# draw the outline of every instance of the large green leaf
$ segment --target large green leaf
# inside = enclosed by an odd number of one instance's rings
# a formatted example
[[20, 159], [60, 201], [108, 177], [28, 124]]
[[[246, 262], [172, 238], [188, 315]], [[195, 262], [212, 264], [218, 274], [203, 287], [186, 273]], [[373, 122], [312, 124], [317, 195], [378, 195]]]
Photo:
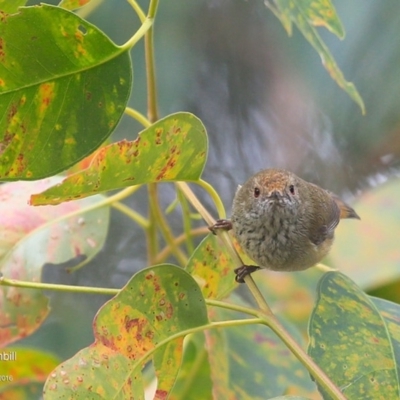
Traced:
[[135, 141], [122, 141], [103, 147], [95, 156], [89, 168], [69, 176], [61, 183], [40, 194], [32, 196], [31, 201], [33, 205], [55, 204], [92, 195], [97, 193], [144, 183], [183, 180], [195, 180], [199, 179], [203, 170], [207, 155], [207, 138], [204, 126], [198, 118], [191, 114], [182, 112], [168, 116], [141, 132]]
[[177, 375], [181, 361], [183, 337], [177, 338], [161, 346], [162, 341], [179, 332], [207, 324], [207, 313], [204, 299], [198, 286], [191, 276], [179, 267], [166, 264], [145, 269], [136, 274], [118, 294], [101, 308], [94, 321], [95, 343], [77, 353], [74, 357], [57, 367], [47, 380], [44, 392], [44, 399], [64, 398], [73, 399], [93, 398], [104, 399], [143, 399], [142, 364], [151, 351], [156, 351], [153, 360], [159, 380], [155, 398], [167, 398]]
[[330, 0], [272, 0], [264, 2], [273, 12], [282, 23], [289, 35], [292, 33], [292, 23], [294, 23], [320, 56], [324, 66], [331, 76], [337, 83], [360, 107], [363, 113], [365, 112], [365, 106], [362, 99], [353, 83], [346, 81], [334, 58], [318, 33], [315, 27], [319, 26], [323, 26], [339, 37], [344, 38], [344, 30], [342, 25]]
[[[68, 203], [55, 207], [31, 207], [26, 203], [32, 191], [41, 190], [57, 182], [60, 178], [49, 178], [42, 181], [30, 182], [16, 182], [0, 185], [0, 270], [5, 278], [36, 282], [40, 282], [43, 265], [47, 263], [58, 264], [73, 259], [91, 259], [102, 247], [107, 234], [109, 218], [109, 207], [104, 207], [82, 214], [73, 216], [52, 224], [53, 219], [78, 211], [87, 206], [93, 205], [101, 200], [103, 196], [98, 196], [72, 203]], [[0, 285], [0, 346], [4, 345], [30, 334], [40, 326], [48, 313], [48, 299], [41, 290], [20, 288]]]
[[94, 26], [70, 12], [53, 6], [22, 7], [19, 12], [0, 19], [1, 50], [0, 55], [0, 147], [0, 180], [33, 179], [49, 176], [66, 169], [100, 146], [113, 130], [124, 112], [131, 88], [131, 64], [128, 52], [117, 46], [106, 36]]
[[337, 272], [329, 272], [321, 278], [318, 290], [318, 299], [311, 317], [309, 330], [310, 340], [308, 351], [311, 356], [337, 385], [348, 399], [375, 399], [379, 398], [396, 399], [400, 396], [396, 359], [390, 335], [385, 321], [376, 306], [366, 294], [347, 277]]

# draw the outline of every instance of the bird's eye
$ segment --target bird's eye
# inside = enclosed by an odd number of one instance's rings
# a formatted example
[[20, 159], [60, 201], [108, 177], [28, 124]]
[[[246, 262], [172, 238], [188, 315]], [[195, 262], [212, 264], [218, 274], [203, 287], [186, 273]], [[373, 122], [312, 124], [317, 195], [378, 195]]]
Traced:
[[254, 190], [254, 197], [257, 198], [259, 197], [260, 193], [260, 189], [257, 187], [255, 187]]
[[293, 195], [295, 194], [295, 189], [294, 185], [290, 185], [289, 188], [290, 193]]

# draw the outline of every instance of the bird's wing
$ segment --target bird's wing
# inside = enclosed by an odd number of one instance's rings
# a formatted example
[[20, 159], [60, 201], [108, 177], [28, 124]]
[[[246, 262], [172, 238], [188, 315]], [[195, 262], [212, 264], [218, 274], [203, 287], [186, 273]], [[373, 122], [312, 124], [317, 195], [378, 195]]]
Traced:
[[333, 237], [334, 231], [340, 220], [341, 215], [341, 211], [339, 207], [332, 197], [331, 201], [328, 205], [328, 209], [327, 218], [324, 220], [319, 228], [311, 234], [310, 238], [311, 242], [318, 246], [327, 239]]

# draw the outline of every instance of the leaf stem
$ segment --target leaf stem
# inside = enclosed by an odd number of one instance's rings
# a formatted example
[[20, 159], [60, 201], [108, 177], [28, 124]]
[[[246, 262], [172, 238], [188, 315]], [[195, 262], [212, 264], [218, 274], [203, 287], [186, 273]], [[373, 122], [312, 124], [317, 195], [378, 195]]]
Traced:
[[7, 279], [0, 275], [0, 286], [6, 286], [19, 287], [31, 289], [47, 290], [78, 293], [95, 294], [108, 295], [115, 296], [121, 290], [119, 289], [100, 288], [92, 287], [78, 286], [66, 285], [52, 284], [37, 282], [23, 281], [11, 279]]
[[151, 0], [149, 7], [148, 13], [148, 17], [151, 18], [155, 18], [156, 13], [158, 6], [159, 0]]
[[146, 128], [148, 128], [151, 126], [151, 122], [142, 114], [138, 111], [130, 107], [126, 107], [125, 111], [126, 112], [124, 113], [133, 118]]
[[147, 72], [146, 76], [147, 84], [147, 113], [149, 121], [153, 123], [158, 120], [157, 93], [155, 72], [154, 57], [153, 34], [153, 29], [151, 28], [147, 30], [145, 37], [145, 50], [146, 68]]
[[[158, 110], [157, 103], [158, 99], [157, 95], [155, 67], [154, 48], [154, 34], [153, 36], [154, 30], [152, 25], [147, 31], [145, 37], [145, 62], [146, 66], [147, 94], [147, 112], [149, 121], [153, 123], [158, 120]], [[159, 0], [151, 0], [149, 6], [147, 17], [149, 19], [154, 20], [158, 6]]]
[[209, 194], [213, 201], [216, 207], [219, 219], [225, 219], [226, 217], [226, 212], [223, 204], [221, 199], [218, 194], [212, 186], [207, 182], [201, 179], [197, 181], [192, 182], [200, 186]]
[[149, 18], [146, 18], [143, 22], [139, 29], [137, 31], [127, 42], [120, 46], [119, 47], [122, 51], [126, 51], [132, 48], [142, 37], [147, 35], [147, 33], [151, 30], [154, 20]]
[[251, 275], [244, 276], [244, 280], [248, 288], [252, 294], [257, 303], [258, 306], [264, 313], [272, 318], [276, 318], [268, 304], [264, 298], [262, 294]]
[[135, 0], [127, 0], [127, 1], [132, 7], [138, 16], [141, 22], [143, 23], [146, 17], [145, 14], [139, 5]]

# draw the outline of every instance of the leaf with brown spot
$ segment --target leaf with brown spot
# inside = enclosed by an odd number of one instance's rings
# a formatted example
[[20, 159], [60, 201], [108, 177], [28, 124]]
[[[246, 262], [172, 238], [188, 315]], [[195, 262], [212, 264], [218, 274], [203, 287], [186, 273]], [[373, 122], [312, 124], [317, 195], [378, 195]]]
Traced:
[[[47, 263], [58, 264], [73, 259], [84, 259], [89, 260], [95, 256], [102, 247], [108, 230], [109, 216], [109, 207], [104, 207], [51, 224], [52, 219], [77, 211], [86, 206], [92, 205], [102, 200], [102, 195], [72, 203], [68, 203], [55, 207], [50, 206], [37, 208], [28, 205], [27, 200], [33, 191], [42, 190], [60, 180], [59, 178], [49, 178], [41, 181], [31, 182], [19, 182], [7, 183], [0, 186], [0, 270], [5, 278], [36, 282], [40, 282], [43, 265]], [[0, 285], [0, 347], [32, 333], [41, 325], [49, 312], [48, 299], [41, 290], [29, 289]]]
[[337, 272], [328, 272], [320, 279], [318, 290], [318, 298], [313, 312], [310, 319], [309, 331], [310, 341], [308, 353], [336, 384], [347, 398], [352, 399], [361, 398], [366, 400], [379, 398], [396, 399], [400, 397], [399, 381], [396, 360], [390, 335], [387, 324], [374, 303], [368, 296], [347, 277]]
[[207, 137], [205, 129], [200, 120], [190, 113], [181, 112], [165, 117], [140, 133], [136, 141], [128, 141], [124, 140], [104, 147], [97, 152], [89, 168], [69, 176], [61, 183], [39, 194], [32, 196], [31, 203], [35, 205], [54, 204], [85, 197], [98, 193], [144, 183], [172, 181], [192, 181], [200, 179], [207, 157]]
[[47, 380], [44, 391], [44, 399], [64, 396], [69, 399], [88, 398], [121, 399], [131, 398], [140, 399], [144, 398], [141, 371], [144, 365], [152, 356], [156, 372], [159, 378], [157, 390], [159, 398], [167, 397], [172, 388], [181, 363], [183, 336], [165, 344], [160, 344], [174, 334], [207, 324], [208, 320], [205, 302], [200, 289], [191, 276], [182, 269], [173, 265], [165, 264], [147, 268], [137, 273], [118, 294], [100, 309], [94, 321], [95, 342], [56, 368]]
[[238, 285], [235, 281], [235, 276], [234, 271], [235, 266], [234, 261], [231, 257], [229, 252], [221, 240], [217, 236], [210, 233], [203, 240], [194, 251], [187, 265], [186, 269], [196, 280], [202, 289], [204, 297], [212, 299], [221, 299], [229, 295]]
[[57, 7], [43, 4], [38, 6], [20, 8], [18, 13], [0, 18], [0, 116], [0, 158], [0, 180], [33, 180], [53, 175], [68, 168], [98, 148], [111, 133], [123, 115], [132, 86], [132, 71], [129, 52], [117, 46], [102, 32], [94, 26], [71, 12]]

